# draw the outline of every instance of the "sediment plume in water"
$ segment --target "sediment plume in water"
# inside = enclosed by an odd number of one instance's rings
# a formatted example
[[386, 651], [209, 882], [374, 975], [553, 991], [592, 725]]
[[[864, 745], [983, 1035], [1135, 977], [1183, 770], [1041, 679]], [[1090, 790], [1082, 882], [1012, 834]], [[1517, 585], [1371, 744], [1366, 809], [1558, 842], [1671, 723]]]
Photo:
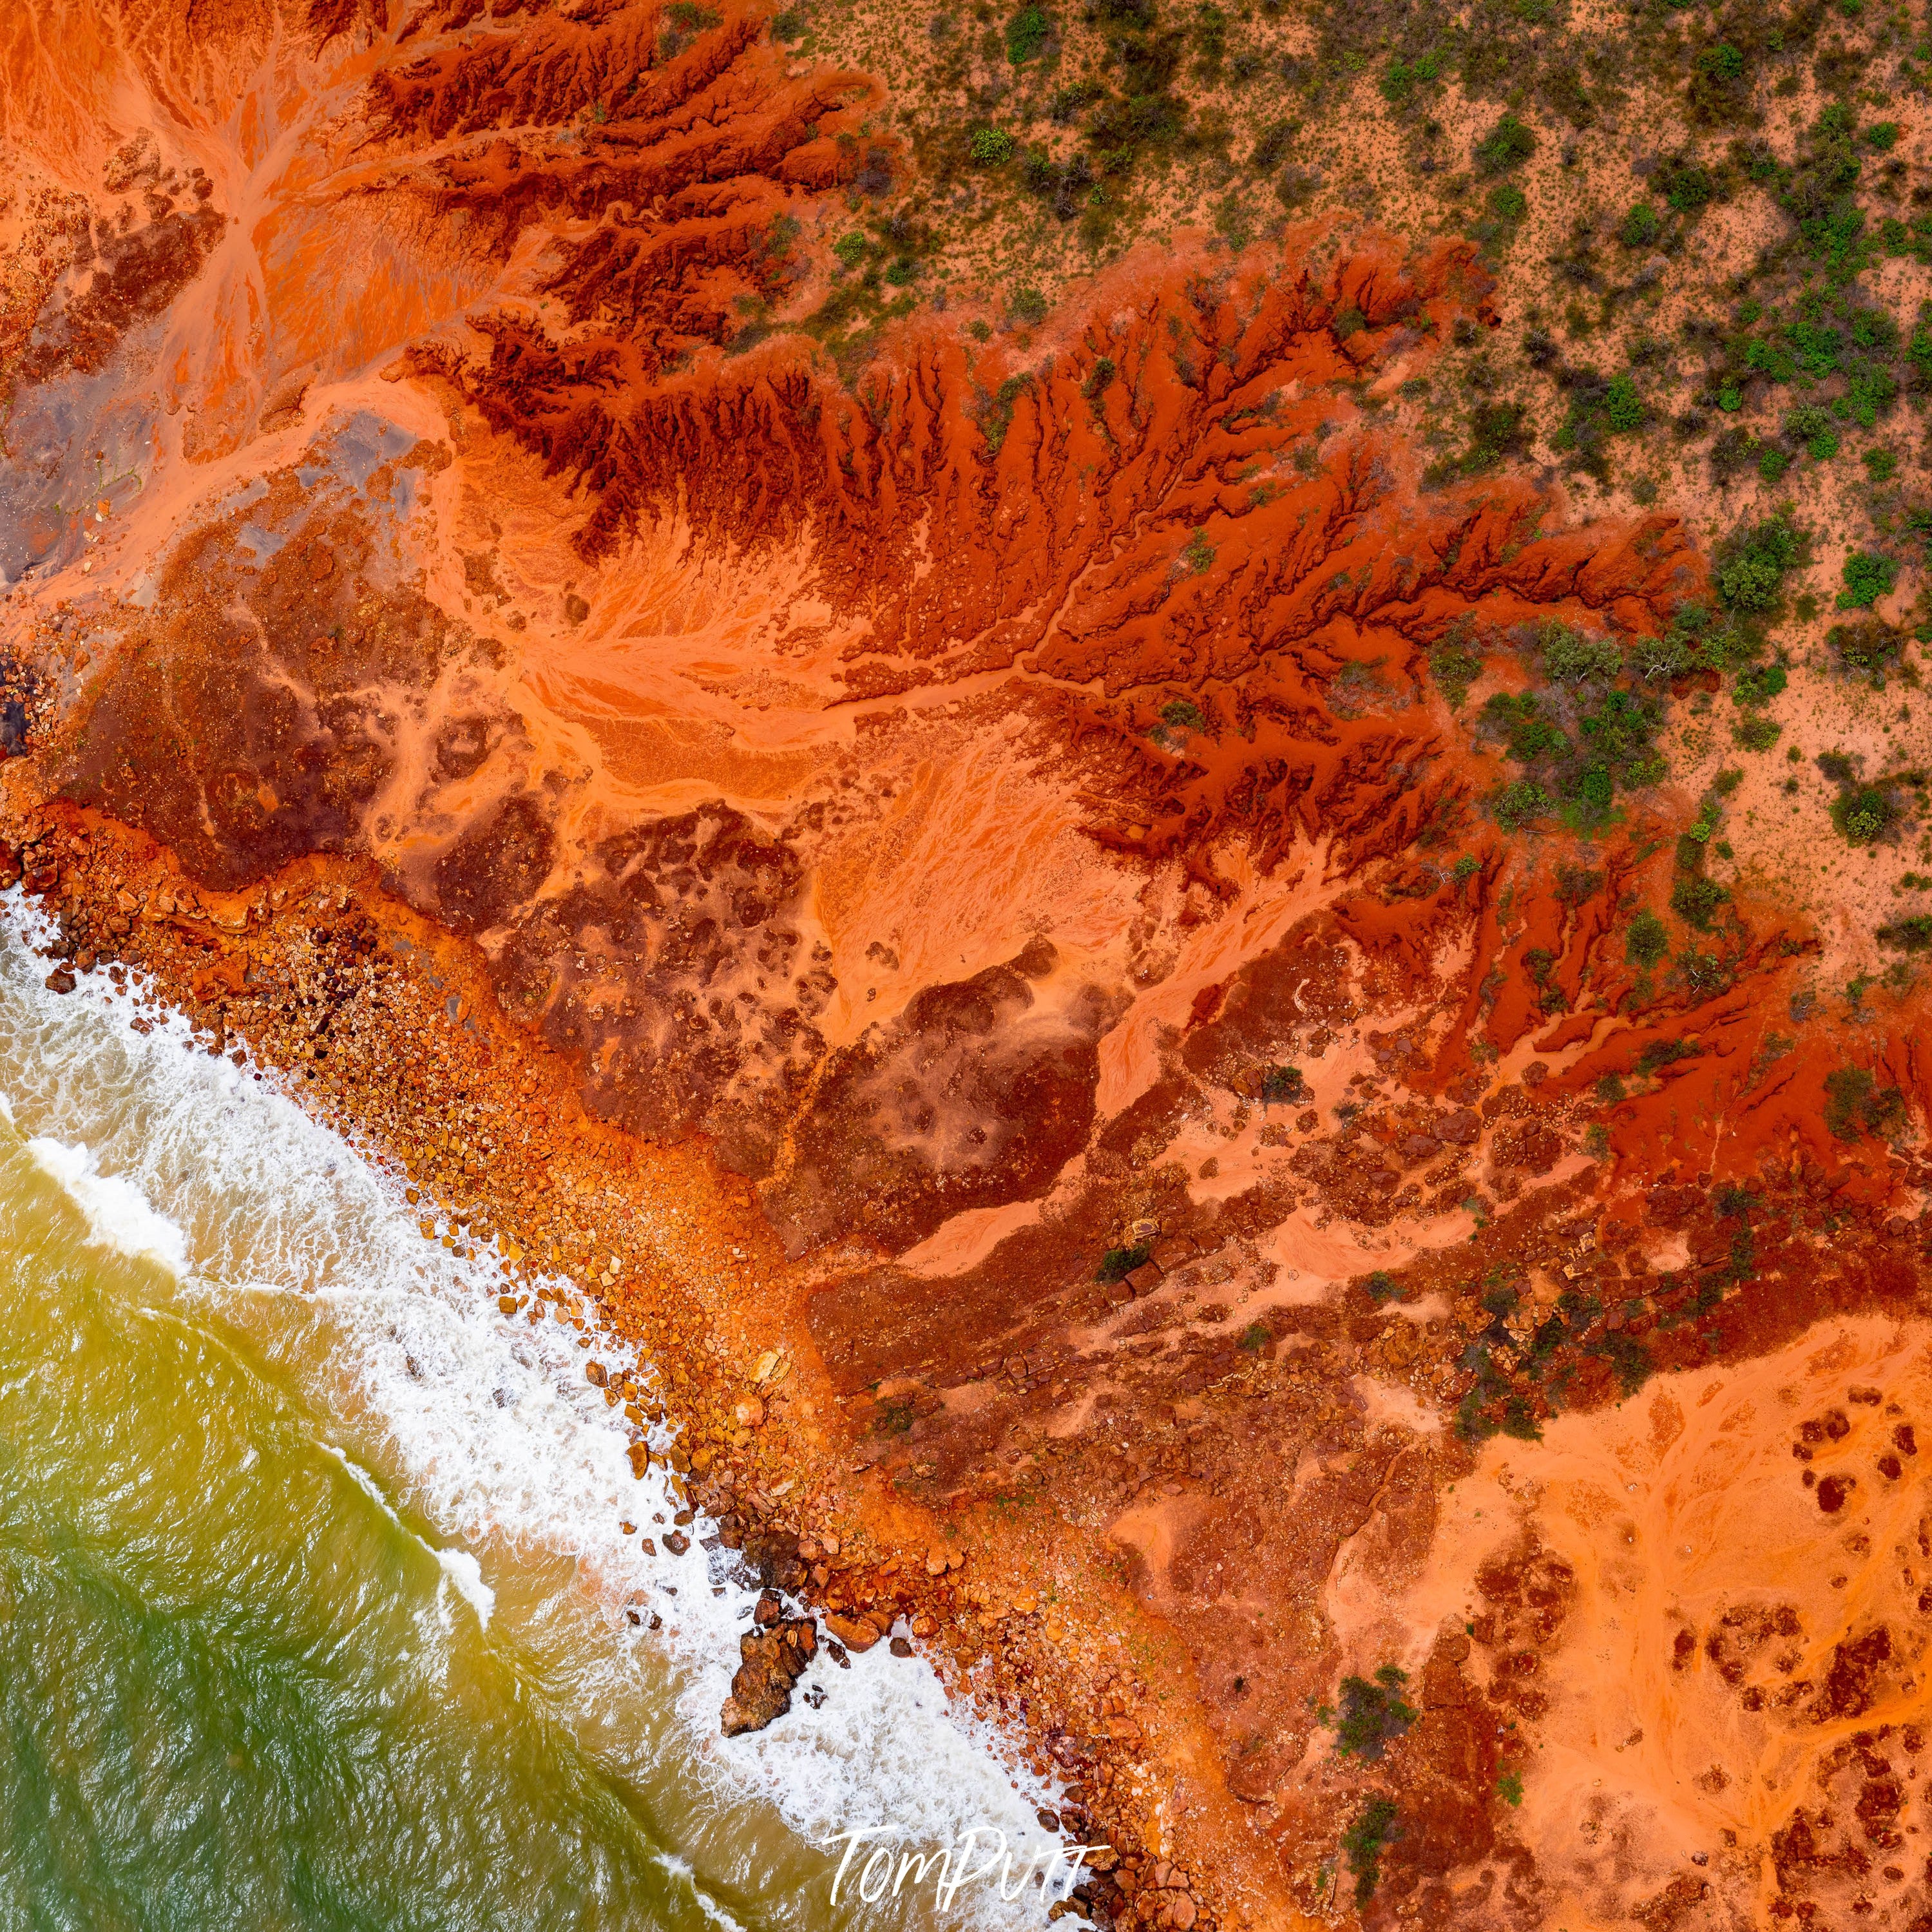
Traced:
[[[877, 79], [788, 52], [758, 14], [628, 4], [234, 10], [211, 26], [160, 1], [122, 10], [24, 8], [3, 46], [14, 260], [6, 357], [4, 832], [56, 957], [37, 1011], [112, 960], [151, 973], [252, 1094], [258, 1067], [389, 1166], [422, 1240], [494, 1253], [508, 1310], [471, 1283], [459, 1332], [572, 1358], [550, 1282], [640, 1348], [665, 1424], [572, 1383], [567, 1402], [616, 1488], [674, 1429], [692, 1496], [854, 1651], [824, 1710], [710, 1748], [815, 1829], [836, 1807], [797, 1795], [856, 1683], [910, 1696], [884, 1628], [1025, 1755], [1033, 1816], [1105, 1846], [1074, 1902], [1112, 1925], [1288, 1925], [1311, 1913], [1512, 1927], [1927, 1910], [1909, 1846], [1922, 1694], [1912, 1635], [1926, 1094], [1910, 985], [1883, 1006], [1817, 997], [1852, 914], [1727, 864], [1735, 785], [1692, 794], [1672, 772], [1718, 682], [1735, 616], [1678, 515], [1589, 519], [1503, 450], [1453, 463], [1417, 441], [1414, 388], [1501, 318], [1492, 265], [1473, 243], [1316, 220], [1123, 256], [1038, 319], [977, 333], [934, 301], [848, 329], [835, 244], [889, 204], [896, 160]], [[484, 1552], [448, 1574], [506, 1618], [489, 1535], [548, 1549], [587, 1478], [543, 1462], [486, 1503], [431, 1435], [431, 1394], [404, 1363], [384, 1422], [425, 1520]], [[738, 1658], [735, 1623], [689, 1621], [676, 1708], [709, 1736]], [[115, 1214], [120, 1168], [50, 1149], [85, 1213]], [[892, 1760], [878, 1730], [824, 1747], [828, 1774]], [[313, 1399], [362, 1412], [354, 1376]]]

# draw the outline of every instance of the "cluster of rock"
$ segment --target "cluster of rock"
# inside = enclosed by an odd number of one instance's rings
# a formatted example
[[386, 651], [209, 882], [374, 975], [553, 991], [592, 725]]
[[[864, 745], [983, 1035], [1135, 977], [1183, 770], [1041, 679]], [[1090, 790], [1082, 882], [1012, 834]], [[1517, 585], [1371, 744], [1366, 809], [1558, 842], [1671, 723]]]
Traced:
[[819, 1637], [812, 1618], [786, 1616], [777, 1593], [767, 1590], [761, 1594], [754, 1613], [754, 1628], [740, 1639], [740, 1664], [720, 1714], [723, 1734], [729, 1737], [764, 1729], [790, 1709], [796, 1682], [817, 1655]]

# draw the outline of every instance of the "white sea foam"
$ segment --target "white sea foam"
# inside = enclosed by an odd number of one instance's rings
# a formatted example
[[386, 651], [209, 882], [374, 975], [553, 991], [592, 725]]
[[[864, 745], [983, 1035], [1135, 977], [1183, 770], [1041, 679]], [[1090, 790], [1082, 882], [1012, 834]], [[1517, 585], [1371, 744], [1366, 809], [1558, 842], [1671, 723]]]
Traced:
[[474, 1607], [482, 1626], [487, 1630], [495, 1604], [495, 1592], [484, 1582], [480, 1563], [474, 1556], [460, 1549], [446, 1547], [435, 1550], [436, 1558], [452, 1586]]
[[[490, 1261], [463, 1262], [422, 1237], [399, 1184], [266, 1081], [196, 1048], [184, 1019], [141, 1005], [139, 982], [119, 994], [97, 972], [66, 997], [49, 993], [26, 940], [45, 940], [46, 926], [18, 892], [1, 896], [0, 1064], [40, 1163], [68, 1188], [100, 1240], [166, 1262], [184, 1286], [308, 1380], [308, 1394], [383, 1475], [373, 1478], [354, 1455], [323, 1443], [394, 1517], [384, 1484], [446, 1545], [428, 1546], [487, 1628], [500, 1603], [474, 1552], [500, 1547], [532, 1564], [567, 1558], [569, 1600], [597, 1606], [602, 1639], [582, 1660], [572, 1689], [587, 1719], [638, 1693], [646, 1672], [668, 1667], [685, 1768], [724, 1808], [761, 1795], [809, 1845], [856, 1827], [895, 1826], [902, 1842], [937, 1846], [974, 1825], [1004, 1830], [1019, 1863], [1050, 1844], [1033, 1814], [1053, 1793], [995, 1754], [992, 1735], [950, 1709], [938, 1676], [923, 1660], [893, 1660], [883, 1644], [838, 1667], [822, 1647], [786, 1718], [764, 1732], [725, 1740], [717, 1724], [753, 1594], [727, 1574], [700, 1520], [688, 1552], [646, 1557], [618, 1520], [650, 1526], [676, 1507], [656, 1466], [640, 1481], [629, 1466], [627, 1436], [584, 1372], [586, 1358], [619, 1359], [608, 1339], [585, 1352], [571, 1330], [502, 1317], [494, 1302], [500, 1279]], [[1000, 1906], [991, 1888], [960, 1901], [956, 1918], [1038, 1924], [1048, 1898]], [[626, 1624], [620, 1606], [640, 1590], [663, 1621], [656, 1632]], [[251, 1324], [250, 1304], [264, 1297], [295, 1316]], [[320, 1372], [313, 1350], [316, 1326], [328, 1330]]]
[[38, 1166], [64, 1190], [81, 1210], [93, 1238], [99, 1244], [132, 1257], [156, 1262], [178, 1276], [188, 1271], [187, 1239], [182, 1230], [169, 1217], [154, 1210], [140, 1188], [122, 1176], [101, 1173], [96, 1156], [84, 1143], [70, 1145], [50, 1136], [28, 1139], [26, 1147]]

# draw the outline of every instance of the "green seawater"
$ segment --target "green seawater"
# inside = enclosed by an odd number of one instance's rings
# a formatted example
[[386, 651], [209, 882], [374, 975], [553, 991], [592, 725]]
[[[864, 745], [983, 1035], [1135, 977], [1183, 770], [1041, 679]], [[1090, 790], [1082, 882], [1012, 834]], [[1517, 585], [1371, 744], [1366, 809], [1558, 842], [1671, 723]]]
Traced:
[[101, 1255], [58, 1190], [17, 1144], [0, 1160], [0, 1916], [22, 1926], [106, 1928], [697, 1926], [706, 1922], [690, 1888], [666, 1870], [650, 1794], [610, 1775], [547, 1708], [538, 1669], [449, 1604], [440, 1565], [325, 1449], [298, 1401], [230, 1340], [158, 1294], [152, 1266]]
[[1003, 1768], [946, 1719], [928, 1678], [875, 1652], [843, 1675], [821, 1670], [826, 1700], [739, 1749], [710, 1736], [750, 1599], [698, 1553], [676, 1571], [645, 1566], [618, 1521], [676, 1504], [638, 1489], [568, 1336], [532, 1336], [498, 1319], [493, 1296], [422, 1244], [374, 1171], [247, 1072], [208, 1060], [166, 1027], [141, 1036], [104, 992], [58, 1001], [17, 937], [0, 934], [0, 1928], [666, 1928], [666, 1932], [880, 1925], [1040, 1922], [1045, 1901], [832, 1905], [825, 1835], [844, 1824], [901, 1818], [915, 1843], [980, 1816], [1030, 1816]]

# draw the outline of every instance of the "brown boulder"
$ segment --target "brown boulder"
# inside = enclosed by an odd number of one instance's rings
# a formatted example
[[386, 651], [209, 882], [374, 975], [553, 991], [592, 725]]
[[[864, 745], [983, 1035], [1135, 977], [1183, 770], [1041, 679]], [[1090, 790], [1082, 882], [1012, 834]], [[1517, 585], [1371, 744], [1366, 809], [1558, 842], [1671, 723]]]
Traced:
[[862, 1652], [869, 1649], [878, 1641], [880, 1633], [874, 1623], [864, 1617], [827, 1613], [824, 1619], [828, 1631], [849, 1651]]
[[741, 1663], [720, 1714], [722, 1734], [730, 1737], [763, 1729], [790, 1709], [794, 1686], [817, 1652], [817, 1633], [810, 1618], [788, 1618], [762, 1630], [748, 1630], [740, 1640]]

